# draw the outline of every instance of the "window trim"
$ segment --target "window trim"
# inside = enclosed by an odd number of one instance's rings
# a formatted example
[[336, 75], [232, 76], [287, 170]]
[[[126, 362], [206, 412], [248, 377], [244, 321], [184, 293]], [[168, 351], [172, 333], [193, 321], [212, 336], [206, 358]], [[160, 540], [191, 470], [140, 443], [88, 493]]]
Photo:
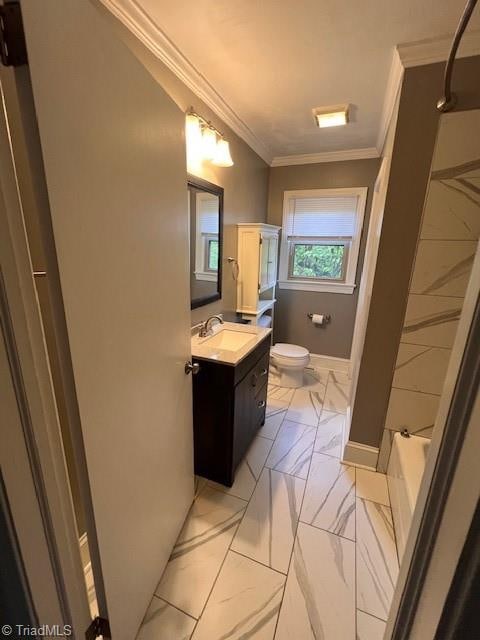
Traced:
[[[356, 286], [356, 273], [358, 264], [363, 225], [368, 191], [368, 187], [354, 187], [350, 188], [328, 189], [293, 190], [284, 191], [283, 220], [280, 247], [279, 278], [279, 288], [284, 289], [351, 294], [353, 294]], [[357, 196], [358, 198], [355, 220], [355, 232], [351, 239], [347, 260], [345, 280], [323, 280], [300, 278], [293, 278], [289, 276], [290, 262], [290, 248], [291, 242], [284, 232], [288, 227], [288, 220], [291, 210], [293, 198], [332, 197], [336, 196]]]

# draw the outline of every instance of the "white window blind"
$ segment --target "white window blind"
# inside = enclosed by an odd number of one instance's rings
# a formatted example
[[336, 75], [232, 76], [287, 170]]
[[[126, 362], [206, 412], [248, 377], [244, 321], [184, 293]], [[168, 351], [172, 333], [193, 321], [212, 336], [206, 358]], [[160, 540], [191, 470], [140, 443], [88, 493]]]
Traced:
[[332, 238], [343, 237], [353, 237], [355, 233], [358, 202], [358, 196], [322, 196], [318, 197], [291, 197], [289, 212], [287, 220], [286, 231], [287, 236], [303, 238], [310, 237], [328, 237]]
[[218, 226], [219, 221], [218, 200], [216, 197], [209, 199], [201, 198], [198, 204], [199, 208], [199, 213], [198, 217], [200, 230], [200, 234], [218, 234], [219, 231]]

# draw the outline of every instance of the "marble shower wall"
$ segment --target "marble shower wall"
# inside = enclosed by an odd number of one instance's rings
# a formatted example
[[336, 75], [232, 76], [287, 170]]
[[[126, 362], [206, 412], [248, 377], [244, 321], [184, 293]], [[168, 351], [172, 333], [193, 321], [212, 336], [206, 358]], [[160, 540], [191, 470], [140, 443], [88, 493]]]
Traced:
[[443, 115], [440, 121], [429, 186], [410, 287], [404, 324], [398, 352], [378, 464], [378, 471], [386, 472], [394, 432], [405, 427], [412, 433], [431, 438], [450, 355], [456, 333], [480, 232], [480, 109]]

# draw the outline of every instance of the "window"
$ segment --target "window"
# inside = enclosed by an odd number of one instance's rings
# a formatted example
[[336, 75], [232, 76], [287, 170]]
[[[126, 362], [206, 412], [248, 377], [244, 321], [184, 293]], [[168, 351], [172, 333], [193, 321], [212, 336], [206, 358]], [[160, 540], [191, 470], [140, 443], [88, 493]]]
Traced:
[[367, 188], [296, 191], [285, 191], [281, 250], [279, 288], [346, 293], [353, 293], [355, 286], [355, 278], [367, 191]]
[[205, 233], [205, 271], [218, 272], [218, 248], [219, 244], [218, 239], [218, 234], [214, 236], [209, 235]]
[[217, 281], [219, 246], [219, 203], [218, 196], [206, 192], [196, 193], [196, 235], [195, 270], [195, 276], [197, 280]]

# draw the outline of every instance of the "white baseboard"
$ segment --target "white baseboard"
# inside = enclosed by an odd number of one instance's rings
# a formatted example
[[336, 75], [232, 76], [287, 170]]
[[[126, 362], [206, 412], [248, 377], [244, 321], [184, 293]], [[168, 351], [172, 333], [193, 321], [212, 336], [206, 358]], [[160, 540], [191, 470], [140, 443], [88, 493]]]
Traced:
[[342, 461], [347, 464], [372, 470], [376, 470], [379, 452], [378, 447], [374, 447], [357, 442], [351, 441], [349, 440], [346, 445], [345, 448]]
[[341, 372], [349, 373], [350, 369], [350, 360], [348, 359], [334, 357], [316, 354], [310, 354], [311, 364], [320, 368], [324, 368], [334, 370]]

